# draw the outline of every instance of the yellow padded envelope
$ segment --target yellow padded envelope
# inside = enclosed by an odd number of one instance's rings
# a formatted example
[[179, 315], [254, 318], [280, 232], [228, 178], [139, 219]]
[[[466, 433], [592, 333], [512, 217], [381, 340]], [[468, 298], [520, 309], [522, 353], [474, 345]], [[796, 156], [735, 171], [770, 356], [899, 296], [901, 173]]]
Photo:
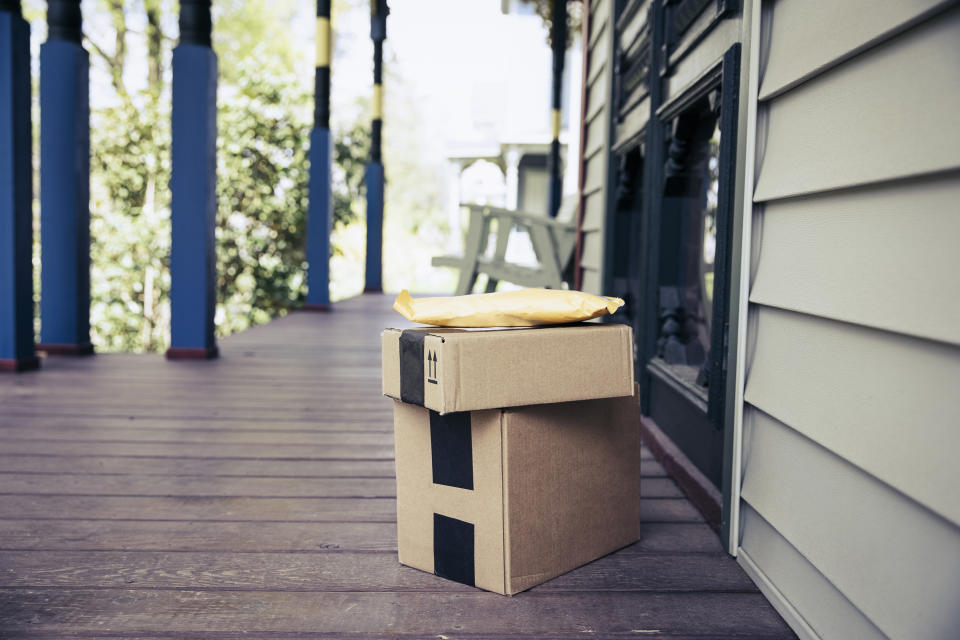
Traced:
[[402, 290], [392, 307], [410, 321], [424, 324], [455, 327], [524, 327], [578, 322], [613, 313], [623, 305], [624, 301], [618, 298], [599, 296], [573, 290], [523, 289], [522, 290], [449, 297], [412, 298], [407, 290]]

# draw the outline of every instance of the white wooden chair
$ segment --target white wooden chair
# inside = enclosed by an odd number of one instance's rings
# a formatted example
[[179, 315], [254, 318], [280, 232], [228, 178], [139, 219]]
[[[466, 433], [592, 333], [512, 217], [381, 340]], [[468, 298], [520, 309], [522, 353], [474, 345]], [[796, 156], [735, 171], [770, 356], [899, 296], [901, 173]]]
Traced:
[[[469, 210], [470, 216], [463, 256], [446, 255], [433, 257], [432, 266], [458, 268], [460, 273], [455, 295], [466, 295], [472, 291], [479, 274], [483, 273], [488, 276], [486, 291], [493, 292], [501, 280], [522, 286], [559, 289], [563, 287], [563, 273], [572, 258], [576, 244], [576, 213], [578, 197], [572, 194], [562, 201], [557, 218], [552, 219], [542, 215], [477, 204], [461, 204]], [[505, 258], [510, 233], [517, 226], [528, 234], [538, 262], [536, 266], [510, 264]], [[490, 258], [486, 256], [492, 221], [496, 221], [496, 236], [494, 252]]]

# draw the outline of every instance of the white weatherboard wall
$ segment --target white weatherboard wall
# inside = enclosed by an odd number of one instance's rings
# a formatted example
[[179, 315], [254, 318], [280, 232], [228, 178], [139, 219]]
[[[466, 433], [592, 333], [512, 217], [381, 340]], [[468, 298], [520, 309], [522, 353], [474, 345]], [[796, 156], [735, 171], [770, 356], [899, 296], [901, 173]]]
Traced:
[[950, 638], [960, 633], [960, 226], [960, 5], [922, 0], [877, 3], [867, 0], [777, 0], [764, 3], [757, 102], [756, 160], [743, 414], [739, 559], [801, 636], [829, 638]]
[[585, 121], [586, 126], [583, 161], [584, 180], [583, 189], [583, 246], [581, 258], [582, 276], [581, 290], [602, 295], [604, 276], [603, 270], [604, 216], [608, 194], [608, 153], [610, 142], [610, 112], [612, 72], [613, 30], [613, 14], [614, 0], [592, 0], [590, 4], [589, 32], [584, 64], [588, 65], [587, 75]]

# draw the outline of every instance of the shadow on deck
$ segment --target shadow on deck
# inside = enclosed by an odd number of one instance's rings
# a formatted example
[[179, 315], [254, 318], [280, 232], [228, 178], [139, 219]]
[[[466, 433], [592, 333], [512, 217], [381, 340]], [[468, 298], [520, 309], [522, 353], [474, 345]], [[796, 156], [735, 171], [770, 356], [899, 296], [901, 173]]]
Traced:
[[333, 314], [298, 313], [221, 341], [222, 358], [211, 362], [169, 362], [156, 355], [102, 355], [86, 359], [48, 358], [40, 372], [0, 378], [0, 637], [273, 638], [356, 637], [506, 638], [511, 637], [789, 637], [793, 636], [658, 463], [645, 451], [642, 488], [643, 538], [638, 544], [512, 598], [478, 591], [397, 564], [391, 401], [380, 396], [379, 333], [384, 326], [401, 324], [384, 296], [364, 296], [338, 304]]

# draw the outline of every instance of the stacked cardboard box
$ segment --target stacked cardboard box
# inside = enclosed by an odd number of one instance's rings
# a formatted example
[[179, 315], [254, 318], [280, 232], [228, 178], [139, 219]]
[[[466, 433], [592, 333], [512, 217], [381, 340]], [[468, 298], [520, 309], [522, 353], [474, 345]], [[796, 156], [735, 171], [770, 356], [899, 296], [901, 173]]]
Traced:
[[639, 539], [639, 410], [634, 392], [631, 330], [625, 325], [585, 324], [528, 329], [479, 330], [431, 329], [385, 330], [383, 340], [383, 393], [395, 399], [395, 421], [399, 560], [404, 564], [501, 594], [513, 594], [541, 583]]

